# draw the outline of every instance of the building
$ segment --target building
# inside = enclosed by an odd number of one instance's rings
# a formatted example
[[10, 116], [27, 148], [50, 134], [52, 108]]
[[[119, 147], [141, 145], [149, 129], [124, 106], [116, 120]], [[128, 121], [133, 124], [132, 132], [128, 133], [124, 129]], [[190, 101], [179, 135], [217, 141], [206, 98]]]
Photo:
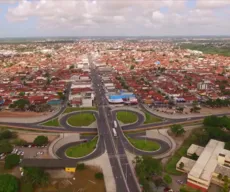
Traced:
[[[199, 146], [192, 144], [187, 152], [187, 156], [190, 156], [195, 153], [198, 157], [197, 161], [190, 159], [186, 157], [182, 157], [178, 162], [176, 166], [176, 170], [183, 172], [188, 173], [187, 181], [187, 185], [200, 190], [204, 192], [208, 191], [210, 184], [213, 183], [221, 186], [225, 183], [223, 180], [224, 176], [230, 177], [230, 151], [224, 149], [225, 143], [223, 142], [211, 139], [208, 144], [204, 147]], [[182, 162], [184, 166], [180, 166]], [[221, 175], [222, 179], [219, 179]]]

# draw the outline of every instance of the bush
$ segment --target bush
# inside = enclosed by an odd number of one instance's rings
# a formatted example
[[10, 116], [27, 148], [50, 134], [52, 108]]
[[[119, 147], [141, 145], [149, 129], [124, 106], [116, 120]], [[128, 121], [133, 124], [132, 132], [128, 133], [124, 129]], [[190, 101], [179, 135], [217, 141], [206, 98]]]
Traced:
[[5, 166], [3, 166], [7, 169], [10, 169], [19, 164], [20, 160], [20, 156], [16, 154], [10, 154], [6, 156], [5, 161]]
[[42, 136], [38, 136], [35, 138], [33, 143], [38, 146], [40, 146], [48, 144], [48, 137], [44, 136], [40, 135]]
[[17, 146], [23, 146], [27, 144], [28, 143], [24, 140], [22, 139], [14, 139], [11, 143]]
[[165, 176], [164, 174], [163, 180], [164, 180], [166, 184], [171, 184], [172, 182], [172, 177], [171, 179], [170, 175], [166, 174]]
[[1, 175], [0, 176], [0, 192], [18, 192], [19, 190], [19, 184], [18, 180], [15, 176], [8, 174], [3, 174]]
[[79, 163], [81, 164], [77, 164], [77, 170], [84, 170], [86, 168], [84, 163]]
[[4, 130], [6, 131], [2, 131], [0, 134], [0, 139], [8, 139], [12, 138], [13, 134], [10, 130]]
[[0, 154], [3, 153], [8, 153], [12, 152], [13, 148], [13, 146], [7, 141], [2, 140], [1, 142], [0, 140]]
[[95, 178], [97, 179], [102, 180], [104, 177], [102, 172], [98, 172], [96, 173], [95, 174]]

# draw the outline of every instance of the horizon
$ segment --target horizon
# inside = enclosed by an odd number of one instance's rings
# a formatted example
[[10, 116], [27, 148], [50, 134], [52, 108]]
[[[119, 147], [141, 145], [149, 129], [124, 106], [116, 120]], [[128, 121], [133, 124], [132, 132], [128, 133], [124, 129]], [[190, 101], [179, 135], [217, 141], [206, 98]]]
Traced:
[[229, 36], [230, 0], [209, 0], [208, 4], [206, 0], [145, 0], [140, 2], [135, 0], [122, 0], [117, 1], [113, 0], [109, 1], [99, 0], [83, 0], [79, 1], [73, 0], [65, 1], [61, 0], [57, 1], [51, 0], [35, 0], [37, 1], [25, 0], [21, 1], [11, 0], [6, 1], [2, 0], [0, 3], [0, 21], [2, 28], [0, 32], [0, 38], [24, 38], [49, 37], [96, 36], [125, 36], [137, 37], [142, 36], [155, 36], [153, 37], [164, 36]]

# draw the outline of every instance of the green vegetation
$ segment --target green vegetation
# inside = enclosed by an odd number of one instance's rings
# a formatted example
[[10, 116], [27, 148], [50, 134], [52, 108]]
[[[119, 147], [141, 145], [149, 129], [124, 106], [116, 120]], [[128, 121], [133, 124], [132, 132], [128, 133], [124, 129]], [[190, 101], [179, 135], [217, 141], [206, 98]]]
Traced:
[[88, 142], [80, 144], [76, 146], [71, 147], [66, 150], [66, 155], [69, 157], [73, 157], [77, 158], [78, 157], [82, 157], [87, 155], [91, 153], [96, 147], [98, 139], [98, 137], [95, 137], [95, 138]]
[[186, 185], [185, 185], [180, 188], [180, 192], [202, 192], [200, 190], [192, 188]]
[[43, 186], [49, 183], [49, 174], [42, 169], [41, 168], [31, 167], [27, 167], [25, 168], [24, 169], [24, 176], [22, 178], [25, 182], [29, 182], [33, 184], [34, 185], [39, 186]]
[[0, 140], [0, 154], [3, 153], [9, 153], [13, 150], [13, 146], [6, 140]]
[[172, 183], [172, 179], [170, 175], [166, 174], [167, 175], [164, 175], [163, 179], [165, 183], [170, 184]]
[[83, 108], [75, 107], [70, 107], [66, 108], [64, 112], [63, 113], [63, 114], [72, 112], [77, 111], [93, 110], [97, 110], [97, 108], [95, 107], [87, 107]]
[[129, 141], [135, 148], [145, 151], [155, 151], [159, 149], [160, 147], [160, 145], [159, 144], [155, 142], [150, 140], [140, 139], [136, 139], [126, 136]]
[[70, 124], [72, 126], [88, 126], [93, 123], [96, 119], [94, 115], [91, 113], [79, 113], [81, 114], [76, 114], [67, 119], [68, 124]]
[[171, 126], [170, 129], [172, 133], [176, 136], [179, 136], [185, 133], [185, 131], [183, 127], [181, 127], [183, 126], [179, 124], [175, 124]]
[[[135, 165], [135, 169], [139, 182], [142, 186], [143, 187], [143, 191], [151, 191], [150, 188], [151, 190], [150, 182], [148, 181], [152, 181], [153, 174], [154, 175], [158, 175], [158, 176], [162, 174], [162, 166], [160, 161], [155, 159], [150, 156], [141, 156], [143, 157], [136, 156], [134, 162], [133, 162]], [[154, 180], [155, 185], [158, 185], [159, 187], [159, 180]]]
[[21, 179], [20, 186], [20, 191], [23, 192], [34, 192], [34, 188], [32, 183], [30, 182], [26, 182], [22, 180]]
[[11, 169], [19, 164], [20, 160], [20, 156], [16, 154], [10, 154], [6, 156], [5, 161], [5, 166], [4, 164], [5, 169]]
[[128, 111], [120, 111], [116, 113], [117, 119], [121, 122], [125, 124], [131, 123], [135, 123], [137, 120], [137, 115], [135, 113]]
[[86, 167], [84, 163], [80, 163], [78, 164], [77, 164], [76, 168], [78, 168], [76, 169], [80, 171], [86, 169]]
[[13, 102], [13, 104], [9, 104], [11, 105], [8, 107], [20, 110], [25, 110], [28, 106], [29, 108], [30, 103], [29, 100], [24, 99], [20, 99], [18, 100]]
[[230, 56], [230, 52], [228, 47], [216, 47], [210, 44], [202, 45], [204, 44], [182, 44], [181, 47], [182, 48], [186, 49], [197, 50], [201, 51], [206, 54], [216, 54], [226, 56]]
[[33, 143], [38, 146], [40, 146], [48, 144], [48, 137], [41, 135], [42, 136], [38, 136], [34, 139]]
[[28, 143], [26, 141], [22, 139], [16, 138], [17, 139], [13, 139], [11, 142], [11, 144], [18, 146], [22, 146]]
[[55, 118], [53, 119], [42, 124], [42, 125], [47, 126], [61, 127], [60, 126], [58, 118]]
[[3, 174], [1, 175], [0, 176], [0, 192], [18, 192], [19, 188], [19, 183], [18, 179], [14, 176], [9, 174]]
[[95, 178], [101, 180], [105, 177], [104, 176], [102, 172], [98, 172], [96, 173], [95, 174]]
[[5, 139], [11, 139], [13, 137], [13, 133], [9, 130], [4, 130], [4, 128], [1, 132], [0, 130], [0, 140]]
[[146, 119], [144, 123], [144, 124], [148, 124], [158, 122], [162, 121], [161, 120], [160, 118], [154, 116], [147, 112], [145, 112], [145, 115]]
[[182, 156], [186, 156], [188, 148], [189, 148], [191, 144], [196, 144], [201, 146], [205, 146], [208, 143], [209, 139], [205, 133], [200, 129], [196, 129], [198, 130], [193, 131], [193, 133], [191, 133], [189, 137], [185, 140], [181, 146], [175, 153], [168, 161], [165, 167], [165, 172], [169, 173], [167, 174], [177, 175], [181, 175], [182, 173], [176, 170], [176, 165], [178, 161], [179, 161]]

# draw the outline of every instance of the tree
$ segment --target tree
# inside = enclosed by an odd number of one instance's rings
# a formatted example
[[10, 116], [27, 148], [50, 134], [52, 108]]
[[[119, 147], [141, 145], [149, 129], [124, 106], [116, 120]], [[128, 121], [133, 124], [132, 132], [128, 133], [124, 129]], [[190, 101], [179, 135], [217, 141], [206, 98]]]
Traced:
[[181, 127], [183, 126], [179, 124], [175, 124], [170, 127], [172, 133], [176, 135], [174, 136], [177, 136], [182, 135], [185, 131], [183, 127]]
[[7, 169], [10, 169], [19, 164], [20, 160], [20, 156], [16, 154], [10, 154], [8, 155], [7, 155], [5, 159], [5, 163], [4, 167]]
[[32, 184], [40, 186], [40, 185], [43, 186], [47, 184], [48, 184], [49, 180], [49, 174], [42, 169], [41, 168], [33, 167], [25, 167], [24, 169], [24, 173], [23, 180], [24, 178], [26, 182], [31, 182]]
[[0, 135], [0, 139], [9, 139], [13, 137], [13, 135], [12, 131], [8, 130], [5, 130], [1, 132]]
[[193, 153], [191, 157], [191, 159], [196, 160], [200, 157], [195, 153]]
[[33, 143], [38, 146], [46, 145], [48, 142], [48, 137], [41, 135], [42, 136], [38, 136], [34, 139]]
[[170, 175], [166, 174], [167, 175], [164, 175], [163, 179], [166, 184], [171, 184], [172, 183], [172, 179]]
[[21, 97], [25, 96], [25, 92], [20, 92], [19, 95]]
[[230, 141], [226, 142], [225, 143], [225, 149], [230, 150]]
[[181, 169], [185, 168], [184, 167], [184, 163], [182, 162], [180, 162], [179, 167]]
[[217, 177], [220, 181], [221, 180], [223, 179], [223, 176], [220, 172]]
[[1, 141], [0, 142], [0, 154], [3, 153], [8, 153], [12, 152], [13, 148], [13, 146], [7, 141], [3, 140]]
[[25, 110], [26, 107], [30, 105], [30, 104], [29, 100], [24, 99], [20, 99], [16, 101], [14, 101], [14, 103], [10, 105], [10, 108], [15, 108], [21, 110]]
[[0, 177], [0, 192], [18, 192], [19, 190], [19, 183], [18, 179], [14, 176], [9, 174], [1, 174]]
[[63, 92], [57, 92], [58, 95], [61, 100], [64, 100], [65, 98], [65, 94], [64, 96]]
[[102, 180], [104, 177], [102, 172], [98, 172], [96, 173], [95, 174], [95, 178], [97, 179]]
[[131, 65], [130, 68], [130, 70], [133, 70], [135, 67], [135, 65]]

